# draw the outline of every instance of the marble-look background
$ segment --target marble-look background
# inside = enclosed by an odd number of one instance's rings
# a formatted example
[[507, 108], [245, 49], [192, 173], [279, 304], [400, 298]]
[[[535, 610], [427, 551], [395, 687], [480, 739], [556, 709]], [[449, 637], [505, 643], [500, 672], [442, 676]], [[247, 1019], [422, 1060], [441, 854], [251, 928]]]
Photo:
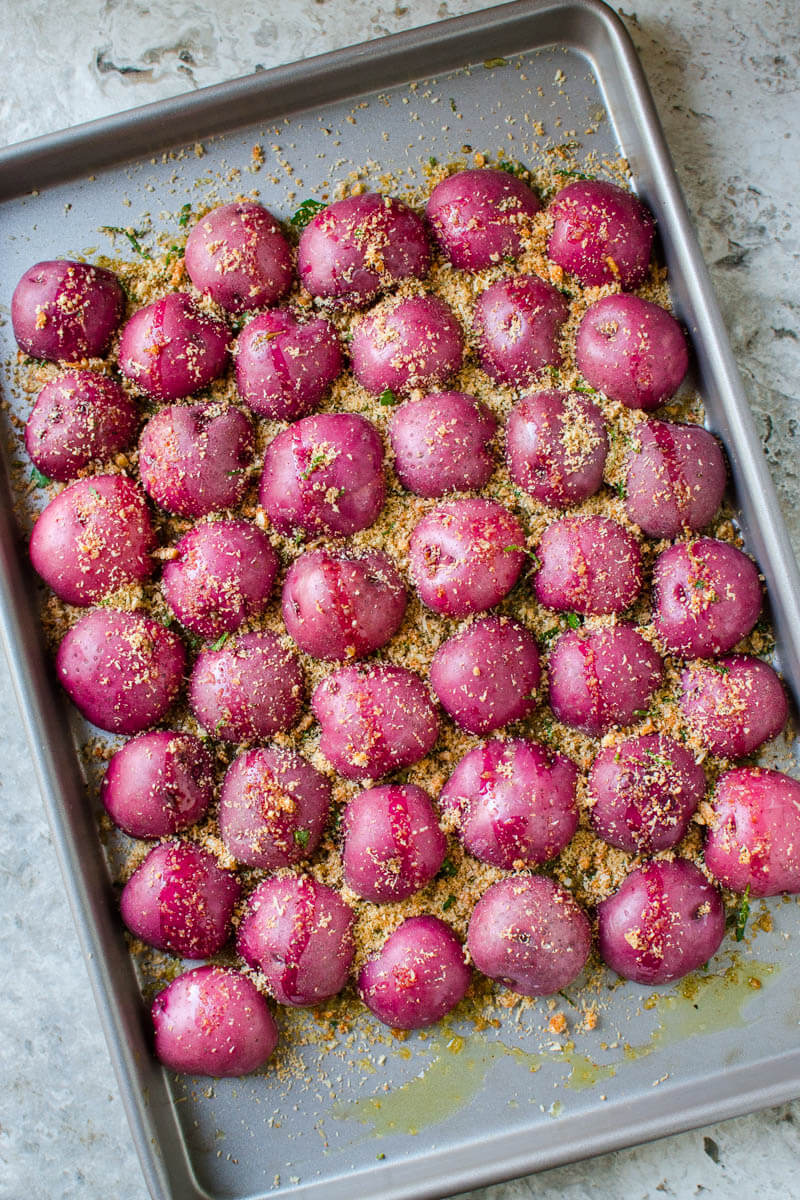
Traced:
[[[642, 56], [758, 421], [796, 548], [800, 552], [798, 489], [800, 418], [800, 4], [793, 0], [628, 0], [637, 10], [621, 12]], [[5, 666], [0, 659], [0, 804], [0, 1000], [4, 1022], [0, 1042], [0, 1198], [15, 1200], [145, 1200], [145, 1192], [90, 993]], [[0, 4], [0, 145], [308, 55], [481, 7], [480, 0], [410, 0], [392, 5], [378, 0], [275, 0], [268, 6], [245, 0], [176, 0], [168, 7], [144, 0], [3, 0]], [[799, 1195], [800, 1102], [472, 1194], [468, 1200], [585, 1200], [590, 1197], [736, 1200], [756, 1193], [765, 1200]]]

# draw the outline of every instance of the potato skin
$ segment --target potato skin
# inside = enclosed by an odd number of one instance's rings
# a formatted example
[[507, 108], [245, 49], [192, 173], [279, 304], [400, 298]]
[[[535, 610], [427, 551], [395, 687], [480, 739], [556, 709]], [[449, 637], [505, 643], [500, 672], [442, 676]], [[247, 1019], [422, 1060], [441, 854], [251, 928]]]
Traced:
[[462, 946], [449, 926], [438, 918], [427, 914], [407, 919], [389, 936], [378, 954], [366, 962], [359, 975], [358, 988], [361, 998], [370, 1010], [386, 1025], [400, 1029], [417, 1029], [433, 1024], [453, 1008], [465, 995], [471, 977]]
[[491, 168], [464, 170], [449, 176], [434, 187], [426, 206], [426, 216], [441, 250], [454, 266], [462, 270], [478, 271], [519, 255], [522, 249], [521, 234], [542, 206], [538, 196], [525, 182], [508, 172]]
[[185, 249], [185, 267], [194, 286], [227, 311], [236, 314], [274, 304], [291, 286], [293, 271], [290, 247], [277, 221], [267, 209], [253, 202], [236, 202], [215, 208], [200, 218], [190, 232]]
[[728, 543], [709, 538], [703, 538], [673, 545], [657, 557], [653, 572], [653, 609], [655, 629], [671, 653], [695, 657], [708, 657], [728, 652], [753, 629], [762, 608], [762, 591], [757, 569], [752, 560], [740, 550]]
[[358, 895], [375, 903], [393, 903], [409, 897], [430, 881], [440, 869], [447, 850], [446, 838], [439, 827], [430, 797], [423, 789], [411, 784], [393, 784], [364, 790], [347, 804], [343, 820], [342, 860], [345, 883]]
[[564, 508], [586, 499], [600, 488], [609, 445], [608, 436], [602, 414], [592, 401], [580, 393], [545, 389], [524, 397], [516, 403], [509, 416], [506, 428], [506, 458], [510, 477], [519, 487], [551, 507]]
[[651, 699], [663, 676], [663, 663], [655, 649], [639, 632], [629, 625], [619, 624], [612, 627], [587, 631], [567, 631], [558, 638], [549, 656], [548, 667], [550, 704], [558, 720], [593, 737], [601, 737], [615, 726], [627, 726], [648, 708]]
[[661, 306], [632, 295], [614, 294], [595, 302], [584, 315], [576, 336], [576, 362], [583, 376], [590, 385], [632, 409], [655, 410], [676, 393], [688, 369], [689, 361], [686, 337], [679, 323]]
[[390, 298], [374, 308], [356, 325], [350, 348], [352, 368], [357, 380], [371, 393], [378, 395], [387, 390], [404, 395], [415, 389], [431, 390], [446, 383], [461, 367], [464, 351], [464, 340], [460, 324], [446, 302], [431, 294], [419, 296]]
[[595, 286], [617, 282], [625, 289], [631, 289], [643, 282], [647, 275], [655, 225], [649, 210], [633, 193], [603, 180], [576, 180], [560, 190], [547, 208], [553, 219], [553, 227], [548, 242], [548, 256], [585, 285]]
[[139, 614], [100, 608], [88, 612], [65, 635], [58, 648], [56, 666], [58, 678], [73, 702], [90, 722], [109, 732], [124, 734], [139, 733], [158, 723], [166, 714], [181, 687], [186, 663], [186, 648], [176, 633]]
[[198, 655], [189, 683], [189, 703], [194, 714], [207, 731], [220, 739], [237, 743], [263, 739], [277, 732], [289, 730], [299, 718], [304, 701], [304, 679], [297, 655], [283, 647], [278, 636], [270, 632], [243, 634], [217, 650], [206, 648]]
[[112, 820], [130, 836], [147, 840], [168, 836], [187, 828], [199, 821], [212, 801], [214, 792], [214, 763], [200, 739], [188, 733], [165, 730], [157, 730], [138, 735], [127, 742], [112, 756], [102, 782], [100, 798]]
[[473, 329], [476, 336], [480, 361], [484, 371], [497, 383], [522, 388], [530, 387], [543, 367], [561, 365], [562, 355], [560, 347], [561, 328], [569, 315], [569, 307], [565, 298], [555, 287], [534, 275], [521, 275], [500, 280], [488, 286], [478, 299], [473, 316]]
[[181, 974], [156, 996], [151, 1008], [156, 1056], [163, 1065], [179, 1073], [217, 1077], [238, 1077], [256, 1070], [268, 1061], [278, 1044], [278, 1030], [266, 1002], [249, 979], [241, 973], [216, 966], [206, 965]]
[[718, 891], [691, 861], [679, 857], [673, 861], [654, 860], [632, 871], [616, 893], [598, 905], [598, 947], [603, 960], [622, 977], [647, 985], [669, 983], [700, 967], [717, 952], [725, 932], [725, 914], [722, 899]]
[[43, 387], [26, 423], [25, 434], [26, 450], [37, 469], [48, 478], [61, 482], [67, 482], [75, 478], [80, 470], [96, 460], [107, 460], [118, 451], [127, 448], [133, 440], [138, 423], [137, 408], [114, 379], [93, 371], [77, 370], [65, 373]]
[[473, 396], [458, 392], [434, 392], [418, 400], [408, 402], [397, 409], [392, 420], [390, 434], [395, 460], [395, 471], [402, 484], [417, 495], [438, 498], [451, 491], [479, 490], [489, 481], [495, 466], [492, 444], [497, 431], [497, 422], [487, 407]]
[[171, 293], [138, 310], [123, 327], [119, 348], [118, 362], [121, 373], [152, 399], [169, 402], [189, 396], [206, 386], [223, 373], [228, 363], [229, 330], [222, 321], [203, 312], [188, 293]]
[[505, 878], [491, 885], [475, 905], [469, 925], [467, 943], [471, 958], [477, 970], [514, 992], [529, 996], [551, 995], [570, 985], [583, 969], [591, 947], [591, 932], [588, 919], [569, 892], [547, 876], [525, 875]]
[[276, 419], [294, 420], [313, 412], [343, 369], [343, 358], [337, 333], [332, 323], [322, 316], [303, 320], [291, 309], [283, 308], [259, 314], [248, 323], [238, 337], [235, 349], [236, 385], [241, 397], [254, 412]]
[[103, 354], [125, 311], [125, 299], [119, 280], [111, 271], [84, 263], [66, 260], [53, 260], [36, 263], [24, 273], [15, 288], [11, 303], [12, 326], [18, 345], [28, 355], [50, 361], [72, 361], [99, 356]]
[[710, 522], [720, 505], [726, 482], [725, 460], [720, 444], [713, 434], [699, 426], [674, 424], [662, 421], [648, 420], [637, 426], [635, 447], [628, 456], [626, 467], [626, 510], [628, 515], [648, 536], [659, 539], [676, 537], [684, 529], [698, 531]]
[[695, 661], [689, 664], [681, 676], [681, 710], [688, 725], [714, 754], [730, 758], [743, 757], [778, 735], [785, 725], [789, 714], [786, 695], [779, 677], [769, 664], [751, 655], [729, 655], [712, 662]]
[[705, 858], [708, 869], [723, 886], [737, 892], [744, 892], [749, 885], [751, 896], [762, 897], [783, 893], [800, 893], [800, 783], [784, 773], [759, 767], [736, 767], [720, 776], [711, 800], [714, 815], [707, 832]]
[[85, 607], [128, 585], [142, 583], [152, 575], [155, 564], [152, 556], [155, 538], [145, 497], [134, 482], [122, 475], [101, 475], [78, 480], [69, 485], [51, 501], [38, 518], [30, 538], [29, 553], [34, 568], [53, 591], [67, 603]]
[[642, 585], [642, 570], [639, 544], [630, 532], [614, 520], [597, 516], [583, 517], [564, 517], [548, 525], [536, 550], [540, 564], [533, 577], [533, 589], [540, 604], [559, 611], [570, 611], [585, 615], [602, 615], [622, 612], [636, 600]]
[[422, 679], [412, 670], [388, 664], [377, 664], [364, 667], [342, 667], [332, 672], [315, 688], [311, 703], [312, 710], [321, 727], [320, 750], [339, 773], [349, 780], [378, 779], [392, 770], [411, 765], [425, 757], [435, 744], [439, 731], [437, 710]]

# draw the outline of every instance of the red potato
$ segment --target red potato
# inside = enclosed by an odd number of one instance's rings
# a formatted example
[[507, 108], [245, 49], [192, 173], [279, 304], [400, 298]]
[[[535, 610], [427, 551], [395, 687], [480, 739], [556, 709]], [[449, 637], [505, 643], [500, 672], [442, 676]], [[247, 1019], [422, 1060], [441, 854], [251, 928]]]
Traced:
[[61, 482], [68, 482], [93, 461], [103, 461], [129, 446], [134, 437], [138, 421], [137, 408], [115, 380], [93, 371], [78, 370], [69, 372], [46, 384], [39, 394], [25, 426], [26, 450], [37, 469], [48, 478]]
[[743, 552], [728, 543], [708, 538], [671, 546], [657, 557], [653, 572], [653, 609], [655, 629], [671, 653], [696, 657], [710, 656], [728, 652], [752, 630], [760, 614], [762, 603], [762, 590], [756, 566]]
[[376, 903], [393, 903], [409, 897], [432, 880], [441, 867], [447, 848], [446, 838], [439, 827], [430, 797], [419, 787], [407, 784], [376, 787], [362, 792], [349, 802], [344, 813], [342, 859], [345, 883], [359, 896]]
[[480, 898], [473, 911], [468, 930], [467, 946], [476, 969], [514, 992], [529, 996], [551, 995], [570, 985], [583, 970], [591, 945], [591, 932], [588, 919], [569, 892], [548, 877], [537, 875], [509, 877], [492, 884]]
[[726, 480], [724, 456], [718, 440], [703, 427], [648, 420], [637, 427], [633, 449], [627, 459], [626, 488], [626, 510], [629, 517], [648, 535], [655, 538], [674, 538], [684, 529], [698, 531], [710, 522], [721, 502]]
[[274, 419], [294, 420], [311, 412], [318, 406], [343, 368], [343, 358], [336, 329], [331, 322], [321, 316], [303, 320], [291, 309], [276, 309], [257, 316], [247, 324], [238, 337], [235, 349], [236, 384], [240, 395], [254, 412]]
[[415, 526], [409, 544], [409, 568], [411, 577], [423, 602], [434, 611], [453, 617], [462, 617], [487, 610], [499, 602], [515, 586], [525, 560], [525, 532], [517, 519], [508, 509], [491, 500], [477, 498], [454, 501], [434, 509]]
[[382, 510], [385, 498], [385, 484], [383, 472], [383, 445], [377, 430], [366, 418], [350, 413], [325, 413], [304, 418], [280, 433], [268, 446], [260, 486], [259, 498], [277, 531], [288, 536], [302, 529], [310, 535], [348, 536], [373, 524]]
[[335, 202], [317, 214], [303, 229], [298, 246], [298, 272], [302, 285], [314, 296], [333, 305], [354, 308], [363, 308], [382, 291], [405, 279], [425, 277], [430, 265], [430, 248], [423, 221], [414, 211], [394, 198], [374, 193], [367, 193]]
[[759, 767], [739, 767], [723, 773], [719, 778], [711, 800], [714, 815], [709, 822], [705, 850], [705, 865], [723, 886], [741, 894], [749, 887], [751, 896], [759, 897], [800, 892], [800, 783], [783, 773]]
[[405, 395], [415, 389], [432, 389], [447, 382], [461, 367], [464, 351], [464, 339], [459, 323], [448, 305], [436, 296], [428, 295], [389, 298], [374, 308], [356, 325], [350, 347], [352, 368], [358, 382], [374, 395], [386, 390]]
[[293, 1006], [309, 1006], [323, 1002], [339, 992], [345, 986], [354, 955], [353, 926], [355, 914], [338, 893], [310, 876], [285, 875], [270, 877], [258, 886], [249, 898], [247, 909], [239, 927], [236, 948], [247, 963], [262, 972], [275, 999], [281, 1004]]
[[221, 792], [218, 817], [221, 836], [227, 849], [240, 863], [269, 870], [276, 870], [292, 866], [311, 856], [320, 841], [327, 819], [330, 805], [331, 789], [328, 780], [300, 755], [287, 750], [269, 747], [246, 751], [235, 760], [227, 771]]
[[569, 315], [569, 306], [566, 299], [556, 288], [533, 274], [501, 279], [487, 287], [479, 298], [474, 310], [473, 327], [477, 339], [479, 358], [484, 371], [497, 383], [519, 388], [530, 387], [543, 367], [560, 365], [562, 358], [560, 343], [562, 327]]
[[431, 393], [419, 400], [403, 404], [393, 416], [390, 433], [395, 459], [395, 471], [402, 484], [415, 494], [438, 498], [450, 491], [478, 490], [486, 484], [494, 471], [495, 463], [492, 446], [497, 430], [497, 422], [487, 407], [473, 396], [458, 392]]
[[411, 765], [425, 757], [435, 744], [440, 729], [436, 708], [422, 679], [411, 670], [387, 664], [378, 664], [365, 667], [344, 667], [333, 671], [315, 689], [310, 706], [321, 728], [320, 750], [336, 770], [346, 778], [355, 780], [378, 779], [390, 771]]
[[176, 839], [158, 844], [125, 884], [120, 899], [121, 915], [129, 930], [147, 944], [182, 958], [197, 959], [207, 957], [220, 951], [228, 940], [232, 930], [231, 918], [241, 890], [237, 875], [222, 868], [213, 854], [192, 843]]
[[430, 682], [442, 705], [457, 724], [473, 733], [484, 735], [529, 715], [535, 709], [541, 674], [538, 649], [534, 636], [520, 624], [505, 617], [494, 616], [477, 620], [446, 641], [436, 652], [430, 665]]
[[621, 624], [589, 631], [566, 631], [557, 641], [549, 657], [548, 668], [550, 705], [558, 720], [593, 737], [601, 737], [615, 726], [627, 726], [646, 711], [654, 692], [660, 685], [663, 675], [663, 663], [657, 652], [639, 632], [628, 625]]
[[63, 490], [41, 513], [32, 532], [29, 548], [32, 563], [37, 572], [60, 598], [73, 605], [86, 606], [129, 585], [142, 583], [153, 573], [155, 540], [146, 499], [134, 482], [122, 475], [100, 475], [76, 481]]
[[789, 715], [786, 695], [778, 674], [764, 661], [750, 655], [730, 655], [713, 662], [696, 661], [689, 664], [681, 676], [681, 710], [688, 726], [704, 743], [713, 754], [731, 758], [744, 757], [779, 734], [785, 725]]
[[277, 556], [265, 534], [253, 524], [245, 521], [223, 521], [194, 526], [176, 545], [176, 557], [165, 564], [162, 574], [162, 585], [167, 604], [184, 627], [203, 638], [214, 639], [225, 633], [235, 632], [245, 621], [263, 612], [267, 605], [279, 565]]
[[533, 578], [534, 592], [540, 604], [559, 611], [571, 611], [585, 615], [602, 615], [622, 612], [636, 600], [642, 585], [641, 555], [638, 543], [632, 534], [616, 521], [598, 516], [561, 518], [548, 526], [537, 548], [540, 565]]
[[441, 811], [455, 814], [458, 824], [457, 832], [467, 851], [483, 862], [508, 870], [523, 864], [530, 867], [543, 863], [559, 854], [569, 843], [578, 825], [576, 793], [578, 770], [573, 762], [560, 754], [550, 754], [538, 744], [522, 737], [508, 740], [493, 739], [474, 748], [461, 759], [438, 797]]
[[446, 258], [458, 269], [478, 271], [519, 255], [522, 249], [522, 235], [530, 229], [532, 217], [541, 209], [540, 200], [527, 184], [507, 171], [488, 168], [459, 171], [434, 186], [426, 206], [426, 215], [436, 238]]
[[199, 517], [238, 506], [248, 483], [248, 471], [254, 448], [252, 425], [245, 414], [226, 404], [214, 402], [210, 404], [178, 405], [162, 409], [149, 419], [142, 432], [139, 444], [139, 467], [141, 482], [152, 499], [166, 511], [185, 517]]
[[38, 262], [26, 271], [16, 286], [11, 300], [11, 312], [14, 334], [20, 348], [32, 357], [53, 361], [73, 361], [102, 355], [125, 312], [124, 294], [117, 278], [111, 271], [84, 263], [64, 260]]
[[240, 743], [267, 738], [276, 732], [289, 730], [296, 722], [302, 710], [304, 697], [304, 679], [299, 661], [293, 652], [283, 648], [279, 637], [273, 632], [243, 634], [218, 650], [205, 649], [198, 655], [189, 683], [189, 700], [192, 711], [209, 734], [222, 740]]
[[546, 390], [524, 397], [512, 409], [506, 426], [506, 456], [510, 477], [517, 485], [543, 503], [559, 509], [585, 500], [600, 488], [609, 445], [608, 437], [602, 414], [596, 405], [580, 393]]
[[620, 743], [602, 748], [592, 764], [588, 782], [591, 824], [599, 836], [611, 845], [633, 853], [654, 854], [677, 845], [687, 832], [692, 817], [705, 794], [706, 783], [705, 774], [689, 752], [672, 738], [655, 733], [625, 739]]
[[277, 1047], [278, 1031], [266, 1002], [252, 983], [241, 973], [207, 964], [180, 975], [158, 994], [151, 1007], [156, 1055], [163, 1065], [179, 1073], [217, 1077], [236, 1077], [249, 1074], [265, 1064]]
[[215, 208], [200, 218], [190, 232], [185, 249], [185, 267], [193, 285], [229, 313], [240, 313], [274, 304], [291, 286], [293, 272], [290, 248], [278, 222], [266, 208], [253, 202], [236, 202]]
[[180, 690], [186, 663], [186, 650], [180, 638], [157, 622], [138, 614], [100, 608], [87, 613], [66, 634], [59, 645], [56, 662], [58, 678], [73, 702], [89, 721], [105, 731], [123, 734], [139, 733], [162, 720]]
[[190, 734], [166, 730], [141, 734], [125, 743], [111, 758], [102, 783], [100, 799], [113, 821], [133, 838], [154, 839], [174, 834], [195, 824], [205, 813], [213, 798], [215, 777], [213, 760], [199, 739]]
[[224, 372], [228, 364], [229, 330], [223, 322], [200, 309], [191, 296], [185, 293], [171, 293], [138, 310], [123, 327], [119, 346], [118, 361], [121, 372], [146, 395], [158, 401], [173, 401], [190, 395], [205, 387]]
[[301, 554], [290, 567], [284, 583], [282, 601], [283, 617], [288, 633], [305, 653], [327, 661], [341, 661], [362, 657], [387, 644], [401, 626], [406, 609], [407, 594], [400, 574], [387, 556], [375, 551], [357, 556], [335, 554], [323, 548]]
[[631, 289], [642, 283], [647, 275], [654, 233], [654, 221], [649, 211], [639, 199], [629, 191], [602, 180], [576, 180], [560, 190], [547, 208], [554, 221], [548, 243], [548, 256], [585, 285], [594, 286], [618, 282], [624, 289]]
[[603, 298], [592, 305], [583, 317], [576, 336], [576, 363], [583, 376], [591, 386], [632, 409], [654, 410], [675, 395], [688, 369], [689, 361], [687, 341], [681, 326], [663, 307], [635, 296], [614, 294]]
[[462, 946], [449, 926], [439, 919], [428, 914], [406, 919], [385, 941], [379, 953], [367, 961], [359, 974], [358, 988], [362, 1001], [384, 1024], [397, 1029], [415, 1029], [432, 1025], [453, 1009], [466, 993], [471, 977]]
[[598, 905], [598, 947], [603, 960], [620, 975], [637, 983], [648, 985], [673, 982], [706, 963], [718, 950], [725, 932], [725, 911], [720, 894], [695, 865], [686, 859], [679, 858], [673, 861], [657, 860], [647, 863], [631, 872], [617, 892]]

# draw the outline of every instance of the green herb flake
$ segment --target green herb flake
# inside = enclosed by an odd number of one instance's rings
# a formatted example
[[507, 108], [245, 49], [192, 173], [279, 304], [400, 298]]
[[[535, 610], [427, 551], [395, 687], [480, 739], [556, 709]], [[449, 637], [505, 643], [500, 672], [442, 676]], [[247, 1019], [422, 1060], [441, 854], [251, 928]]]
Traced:
[[627, 493], [626, 486], [624, 482], [619, 482], [614, 485], [614, 489], [617, 495], [620, 500], [625, 500]]
[[549, 646], [552, 641], [561, 633], [561, 626], [556, 625], [544, 631], [539, 635], [539, 639], [545, 646]]
[[456, 114], [458, 111], [455, 99], [452, 96], [449, 101], [451, 111]]
[[32, 483], [37, 487], [45, 487], [51, 484], [52, 480], [39, 471], [36, 467], [32, 467], [30, 478]]
[[484, 60], [483, 65], [486, 69], [494, 69], [508, 65], [507, 59], [500, 57], [495, 57]]
[[127, 239], [135, 253], [144, 259], [151, 260], [151, 256], [141, 245], [138, 239], [143, 235], [141, 232], [128, 228], [109, 226], [101, 226], [101, 232], [112, 234], [118, 234], [123, 236]]
[[457, 874], [457, 867], [449, 857], [446, 856], [438, 873], [439, 876], [446, 878], [451, 878]]
[[521, 163], [509, 160], [499, 160], [497, 165], [500, 170], [519, 178], [525, 178], [530, 176], [530, 170]]
[[187, 202], [181, 208], [179, 212], [178, 221], [179, 226], [186, 227], [188, 223], [191, 213], [191, 203]]
[[435, 156], [431, 156], [428, 161], [431, 168], [435, 168], [438, 164], [438, 160]]
[[224, 647], [230, 636], [230, 633], [225, 632], [212, 644], [211, 649], [213, 651], [219, 651]]
[[566, 615], [566, 621], [569, 628], [574, 630], [577, 629], [581, 626], [581, 618], [575, 612], [568, 612]]
[[445, 900], [442, 905], [442, 912], [448, 911], [456, 902], [456, 897], [450, 893]]
[[293, 830], [293, 837], [295, 841], [300, 847], [305, 848], [308, 844], [310, 837], [310, 830], [303, 828]]
[[308, 466], [301, 476], [304, 480], [309, 479], [314, 472], [325, 464], [326, 458], [324, 452], [316, 451], [311, 456]]
[[289, 222], [294, 228], [299, 230], [304, 229], [315, 216], [328, 205], [310, 198], [303, 201], [295, 213], [289, 218]]
[[746, 926], [750, 915], [750, 884], [748, 883], [744, 893], [736, 916], [735, 931], [734, 935], [737, 942], [741, 942], [744, 938]]
[[385, 1159], [386, 1157], [385, 1153], [384, 1152], [380, 1152], [376, 1154], [376, 1159], [380, 1161]]
[[392, 390], [387, 387], [380, 395], [378, 399], [380, 405], [385, 407], [392, 406], [398, 403], [398, 398]]
[[564, 1000], [574, 1008], [578, 1009], [578, 1006], [574, 1000], [563, 990], [560, 990], [558, 993]]
[[728, 675], [730, 673], [730, 669], [723, 664], [719, 663], [711, 663], [710, 666], [712, 670], [721, 675], [724, 676]]

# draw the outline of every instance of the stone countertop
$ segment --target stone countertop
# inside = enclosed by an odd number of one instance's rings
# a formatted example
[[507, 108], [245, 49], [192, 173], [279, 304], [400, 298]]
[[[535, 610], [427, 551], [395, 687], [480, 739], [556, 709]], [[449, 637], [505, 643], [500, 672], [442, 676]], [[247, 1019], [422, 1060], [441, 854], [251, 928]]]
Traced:
[[[743, 375], [796, 549], [800, 551], [798, 485], [800, 426], [800, 19], [795, 0], [636, 0], [636, 12], [620, 10], [644, 63]], [[5, 1028], [0, 1050], [0, 1197], [10, 1200], [145, 1200], [146, 1193], [95, 1011], [5, 664], [0, 660], [3, 744], [0, 778], [4, 819], [0, 828], [0, 978]], [[474, 0], [416, 0], [392, 5], [378, 0], [277, 0], [267, 8], [249, 0], [181, 0], [169, 10], [137, 0], [5, 0], [0, 66], [5, 83], [0, 100], [0, 145], [345, 44], [478, 9]], [[604, 1197], [740, 1200], [757, 1180], [760, 1200], [781, 1200], [796, 1193], [800, 1102], [470, 1194], [470, 1200], [582, 1200]]]

